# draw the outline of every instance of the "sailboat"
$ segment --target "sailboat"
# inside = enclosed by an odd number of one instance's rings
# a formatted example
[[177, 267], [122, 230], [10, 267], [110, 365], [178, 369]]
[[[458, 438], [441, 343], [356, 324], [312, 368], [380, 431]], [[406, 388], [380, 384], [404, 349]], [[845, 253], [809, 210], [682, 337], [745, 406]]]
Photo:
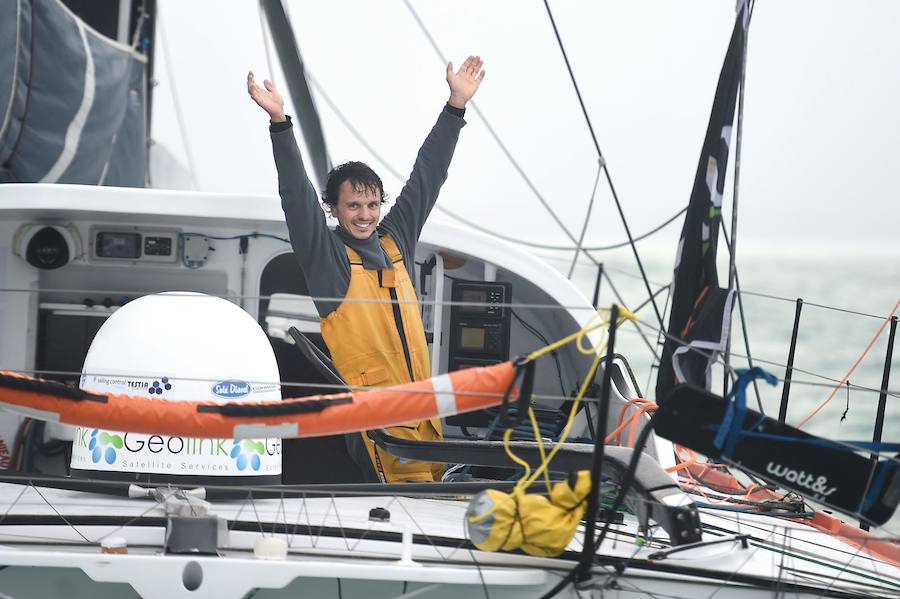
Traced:
[[[571, 336], [573, 340], [532, 360], [536, 426], [526, 422], [527, 403], [503, 402], [504, 411], [449, 416], [447, 429], [458, 437], [435, 445], [416, 445], [383, 435], [377, 440], [385, 450], [412, 459], [441, 459], [462, 465], [446, 483], [393, 485], [369, 481], [354, 462], [341, 435], [282, 441], [282, 484], [168, 477], [150, 469], [123, 477], [102, 476], [98, 469], [66, 477], [75, 431], [31, 409], [29, 420], [11, 420], [19, 433], [8, 436], [10, 468], [0, 482], [0, 592], [11, 597], [453, 597], [713, 596], [900, 596], [900, 550], [894, 541], [882, 539], [813, 506], [800, 495], [721, 464], [686, 458], [690, 440], [651, 431], [650, 407], [625, 356], [615, 355], [615, 331], [631, 324], [608, 316], [606, 327], [598, 327], [596, 307], [563, 275], [519, 248], [470, 229], [435, 221], [425, 227], [416, 258], [435, 375], [467, 367], [488, 368]], [[78, 385], [85, 375], [124, 379], [122, 394], [166, 393], [178, 374], [159, 372], [149, 354], [139, 370], [116, 372], [85, 366], [85, 357], [103, 326], [161, 292], [178, 290], [176, 302], [220, 296], [240, 307], [264, 332], [278, 366], [279, 380], [240, 380], [227, 374], [202, 382], [214, 393], [241, 395], [242, 384], [276, 383], [286, 398], [315, 393], [329, 398], [344, 391], [317, 359], [318, 321], [288, 243], [277, 198], [87, 185], [10, 183], [0, 186], [0, 238], [12, 241], [2, 274], [2, 370], [33, 382], [31, 375]], [[467, 513], [471, 496], [489, 489], [513, 492], [521, 474], [505, 447], [534, 471], [554, 441], [562, 442], [549, 470], [556, 483], [570, 471], [592, 469], [597, 446], [604, 449], [595, 518], [581, 524], [558, 557], [482, 550], [472, 542]], [[29, 14], [42, 26], [76, 31], [75, 45], [90, 49], [103, 38], [58, 4], [21, 1], [7, 7], [21, 25]], [[88, 173], [123, 186], [143, 183], [110, 178], [128, 175], [129, 153], [106, 152], [101, 163], [58, 162], [59, 152], [41, 151], [47, 171]], [[264, 13], [279, 53], [299, 60], [280, 2], [264, 2]], [[160, 321], [134, 340], [165, 344], [166, 324]], [[228, 343], [228, 330], [203, 328], [209, 347]], [[687, 402], [724, 401], [700, 387], [686, 392]], [[301, 123], [310, 153], [316, 154], [316, 121]], [[116, 59], [125, 65], [145, 64], [129, 44]], [[722, 456], [724, 462], [755, 468], [737, 449]], [[288, 84], [296, 103], [305, 83], [300, 76]], [[139, 76], [127, 79], [138, 98], [145, 81]], [[109, 438], [108, 446], [123, 453], [134, 446]], [[570, 413], [573, 388], [586, 408]], [[140, 11], [132, 28], [139, 32], [148, 18]], [[658, 411], [682, 405], [674, 394]], [[35, 390], [59, 392], [49, 383], [35, 382]], [[482, 342], [499, 331], [500, 347]], [[584, 378], [593, 365], [602, 365], [595, 377]], [[545, 491], [539, 477], [530, 491]], [[596, 525], [601, 541], [586, 531]], [[567, 435], [558, 435], [571, 414]]]

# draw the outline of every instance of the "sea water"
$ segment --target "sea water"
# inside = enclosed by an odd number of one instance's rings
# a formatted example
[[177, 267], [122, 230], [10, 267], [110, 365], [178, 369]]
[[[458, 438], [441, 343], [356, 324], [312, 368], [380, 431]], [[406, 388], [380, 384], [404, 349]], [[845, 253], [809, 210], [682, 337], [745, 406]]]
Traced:
[[[836, 247], [835, 246], [796, 245], [739, 248], [737, 267], [747, 331], [747, 341], [755, 364], [784, 379], [797, 298], [803, 301], [786, 422], [796, 426], [825, 401], [866, 349], [900, 297], [900, 247]], [[850, 377], [851, 390], [841, 387], [830, 400], [802, 429], [810, 433], [831, 439], [871, 440], [879, 397], [878, 391], [855, 390], [854, 386], [881, 389], [890, 326], [886, 326]], [[611, 282], [601, 281], [599, 305], [607, 307], [616, 302], [633, 309], [649, 297], [630, 248], [598, 255]], [[653, 399], [656, 373], [649, 348], [633, 326], [625, 325], [617, 336], [616, 351], [627, 357], [644, 395]], [[895, 343], [888, 389], [894, 394], [887, 397], [882, 440], [900, 443], [900, 338]], [[670, 281], [675, 256], [671, 248], [638, 246], [639, 254], [654, 291]], [[582, 255], [575, 268], [571, 280], [590, 300], [594, 289], [598, 268]], [[782, 382], [775, 387], [760, 383], [760, 399], [766, 414], [777, 417], [782, 395]], [[747, 355], [738, 306], [734, 306], [732, 348], [734, 354]], [[542, 257], [566, 275], [572, 262], [572, 253]], [[643, 323], [658, 329], [658, 319], [649, 305], [638, 312]], [[900, 513], [880, 532], [900, 536]], [[724, 375], [721, 366], [713, 370], [713, 390], [721, 393]], [[720, 257], [721, 285], [727, 286], [727, 258]], [[658, 351], [656, 330], [643, 329], [647, 339]], [[731, 365], [745, 368], [748, 359], [732, 355]], [[666, 291], [656, 297], [661, 312], [667, 304]], [[757, 406], [753, 390], [747, 390], [749, 406]], [[786, 298], [782, 300], [756, 296], [749, 292]]]

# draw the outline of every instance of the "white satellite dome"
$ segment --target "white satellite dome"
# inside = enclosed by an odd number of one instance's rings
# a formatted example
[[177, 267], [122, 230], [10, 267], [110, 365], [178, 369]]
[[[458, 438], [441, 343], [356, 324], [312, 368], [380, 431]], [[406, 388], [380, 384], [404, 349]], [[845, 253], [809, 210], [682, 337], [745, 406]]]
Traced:
[[[83, 390], [135, 395], [149, 395], [160, 400], [210, 400], [225, 402], [281, 399], [277, 361], [267, 336], [250, 315], [234, 304], [218, 297], [186, 292], [170, 292], [141, 297], [118, 309], [102, 326], [95, 337], [85, 359], [80, 385]], [[73, 474], [96, 474], [156, 475], [219, 480], [224, 477], [261, 482], [281, 482], [281, 439], [203, 439], [140, 434], [77, 427], [74, 439], [71, 466]]]

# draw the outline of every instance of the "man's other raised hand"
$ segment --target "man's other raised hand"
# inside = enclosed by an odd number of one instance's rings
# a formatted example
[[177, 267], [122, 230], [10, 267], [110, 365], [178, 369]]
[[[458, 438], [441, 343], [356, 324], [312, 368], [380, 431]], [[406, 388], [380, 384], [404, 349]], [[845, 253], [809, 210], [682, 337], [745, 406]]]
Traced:
[[256, 84], [253, 72], [249, 71], [247, 78], [247, 89], [248, 93], [255, 103], [268, 113], [272, 122], [284, 122], [286, 119], [284, 111], [284, 100], [277, 90], [274, 84], [268, 80], [263, 81], [264, 88]]
[[483, 62], [479, 56], [469, 56], [460, 67], [458, 71], [454, 72], [452, 61], [447, 64], [446, 77], [450, 90], [450, 96], [448, 103], [452, 106], [458, 108], [465, 108], [467, 102], [474, 96], [485, 76], [486, 71], [482, 69]]

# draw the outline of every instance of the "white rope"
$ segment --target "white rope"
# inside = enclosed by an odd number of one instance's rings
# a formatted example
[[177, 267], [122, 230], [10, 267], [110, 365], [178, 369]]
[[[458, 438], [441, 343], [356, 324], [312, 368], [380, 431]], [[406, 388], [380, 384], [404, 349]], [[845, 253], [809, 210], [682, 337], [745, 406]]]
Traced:
[[86, 30], [83, 22], [79, 19], [75, 19], [85, 56], [84, 85], [81, 103], [76, 113], [68, 125], [64, 138], [64, 147], [51, 169], [41, 178], [40, 183], [57, 183], [74, 159], [80, 142], [82, 132], [93, 104], [96, 90], [95, 69], [93, 56], [87, 40]]
[[11, 111], [15, 98], [15, 91], [18, 75], [18, 71], [19, 53], [21, 41], [21, 0], [17, 0], [16, 9], [16, 33], [15, 52], [13, 62], [13, 70], [10, 93], [2, 125], [0, 125], [0, 139], [2, 139], [10, 121]]

